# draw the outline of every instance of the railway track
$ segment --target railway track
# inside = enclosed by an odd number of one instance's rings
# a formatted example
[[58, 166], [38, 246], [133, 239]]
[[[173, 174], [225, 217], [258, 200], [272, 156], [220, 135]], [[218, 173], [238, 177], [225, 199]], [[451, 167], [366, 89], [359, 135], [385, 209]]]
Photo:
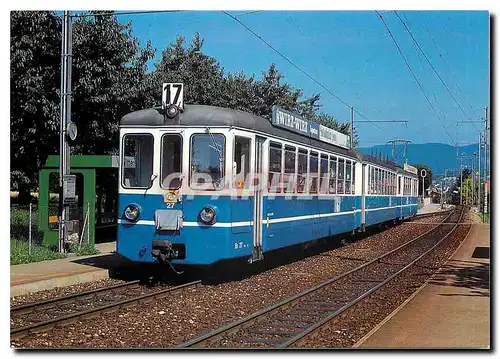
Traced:
[[179, 348], [232, 348], [236, 347], [245, 348], [285, 348], [300, 345], [301, 341], [308, 338], [329, 322], [339, 318], [345, 312], [397, 277], [424, 257], [451, 235], [464, 215], [464, 210], [457, 208], [446, 215], [443, 221], [421, 235], [378, 257], [310, 289], [227, 325], [180, 344]]
[[107, 312], [149, 301], [167, 296], [181, 289], [201, 284], [201, 279], [177, 286], [146, 288], [140, 285], [138, 280], [74, 294], [62, 297], [24, 305], [11, 308], [11, 340], [23, 337], [33, 332], [45, 331], [57, 326], [71, 323], [78, 320], [95, 316], [100, 313]]

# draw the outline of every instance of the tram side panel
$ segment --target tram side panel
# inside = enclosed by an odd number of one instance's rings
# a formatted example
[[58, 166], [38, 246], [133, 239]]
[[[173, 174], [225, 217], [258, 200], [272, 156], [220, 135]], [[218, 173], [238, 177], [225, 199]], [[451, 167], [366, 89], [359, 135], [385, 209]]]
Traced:
[[316, 195], [308, 198], [294, 196], [288, 199], [284, 196], [264, 197], [263, 240], [263, 250], [268, 251], [343, 233], [349, 233], [360, 226], [360, 212], [356, 210], [361, 202], [360, 196], [330, 196], [326, 198], [322, 198]]

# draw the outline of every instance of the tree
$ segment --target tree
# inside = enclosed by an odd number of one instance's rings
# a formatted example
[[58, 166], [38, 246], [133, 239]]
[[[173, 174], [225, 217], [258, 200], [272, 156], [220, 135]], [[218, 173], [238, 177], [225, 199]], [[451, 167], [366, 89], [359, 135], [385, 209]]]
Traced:
[[[419, 196], [432, 185], [432, 179], [433, 173], [432, 175], [432, 170], [429, 166], [420, 164], [415, 164], [411, 166], [413, 166], [417, 168], [418, 178], [418, 192]], [[422, 189], [422, 183], [421, 170], [425, 169], [427, 173], [425, 178], [424, 179], [424, 189]]]
[[[72, 154], [97, 154], [116, 153], [118, 148], [118, 121], [125, 113], [153, 105], [153, 95], [151, 75], [147, 73], [146, 63], [154, 56], [154, 50], [149, 43], [142, 50], [137, 39], [131, 35], [131, 24], [122, 24], [109, 12], [99, 12], [109, 16], [81, 17], [73, 23], [72, 102], [72, 120], [78, 125], [78, 137], [72, 145]], [[29, 199], [29, 191], [36, 188], [39, 169], [44, 163], [48, 154], [59, 153], [61, 33], [61, 19], [54, 12], [38, 11], [11, 12], [11, 187], [20, 190], [19, 200], [23, 202]]]
[[126, 113], [154, 105], [151, 75], [147, 74], [147, 61], [153, 58], [155, 51], [148, 42], [145, 48], [141, 49], [138, 40], [131, 34], [131, 23], [123, 24], [110, 12], [94, 12], [102, 16], [79, 17], [73, 24], [73, 60], [72, 73], [73, 89], [72, 120], [77, 124], [79, 132], [77, 139], [73, 145], [72, 153], [79, 154], [108, 154], [117, 153], [118, 147], [118, 129], [119, 119]]
[[12, 11], [11, 16], [11, 41], [10, 45], [11, 59], [10, 97], [11, 165], [11, 187], [19, 191], [19, 201], [26, 202], [30, 200], [29, 191], [36, 185], [40, 166], [44, 163], [48, 154], [56, 152], [58, 148], [60, 68], [61, 24], [60, 18], [53, 12], [43, 11]]
[[[452, 201], [456, 204], [460, 204], [460, 193], [462, 193], [462, 198], [465, 204], [465, 202], [467, 191], [472, 189], [472, 183], [467, 184], [467, 180], [471, 175], [472, 171], [468, 168], [464, 168], [460, 174], [456, 177], [454, 185], [452, 189]], [[469, 194], [470, 196], [470, 191]]]
[[203, 46], [203, 40], [198, 33], [196, 33], [189, 47], [185, 47], [185, 39], [182, 37], [177, 37], [176, 42], [169, 45], [162, 53], [162, 58], [156, 65], [156, 70], [153, 75], [154, 91], [154, 99], [157, 104], [161, 104], [161, 93], [162, 83], [167, 82], [180, 82], [184, 83], [184, 102], [191, 104], [200, 104], [218, 106], [222, 106], [219, 102], [224, 96], [224, 72], [220, 65], [216, 59], [203, 53], [201, 50]]

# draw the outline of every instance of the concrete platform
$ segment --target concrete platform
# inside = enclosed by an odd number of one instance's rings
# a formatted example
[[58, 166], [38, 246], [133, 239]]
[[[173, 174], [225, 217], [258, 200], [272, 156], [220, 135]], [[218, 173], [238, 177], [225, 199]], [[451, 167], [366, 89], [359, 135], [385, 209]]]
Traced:
[[127, 264], [124, 259], [114, 253], [116, 248], [116, 242], [97, 244], [96, 247], [101, 253], [93, 256], [74, 257], [26, 264], [14, 265], [10, 267], [11, 293], [11, 297], [47, 289], [107, 278], [109, 277], [110, 270]]
[[354, 347], [365, 348], [389, 348], [397, 349], [413, 348], [460, 348], [489, 349], [491, 344], [490, 333], [489, 247], [490, 243], [490, 226], [483, 224], [474, 224], [467, 238], [446, 264], [423, 286], [394, 312], [357, 343]]

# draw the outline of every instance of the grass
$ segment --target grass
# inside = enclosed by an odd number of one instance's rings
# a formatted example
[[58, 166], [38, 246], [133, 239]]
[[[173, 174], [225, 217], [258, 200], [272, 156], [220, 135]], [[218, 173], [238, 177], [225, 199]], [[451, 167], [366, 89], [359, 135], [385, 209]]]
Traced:
[[80, 248], [76, 244], [70, 247], [70, 251], [76, 254], [76, 256], [95, 255], [101, 253], [96, 248], [92, 246], [87, 244], [83, 244]]
[[[10, 229], [11, 235], [10, 264], [12, 265], [29, 263], [55, 259], [66, 258], [67, 255], [42, 245], [43, 239], [43, 233], [39, 230], [38, 223], [38, 213], [34, 209], [32, 213], [32, 242], [31, 255], [29, 252], [29, 246], [28, 242], [29, 232], [29, 210], [26, 208], [11, 208], [10, 215]], [[94, 255], [100, 252], [90, 245], [84, 244], [79, 248], [77, 243], [69, 248], [77, 256]]]
[[15, 239], [11, 239], [10, 263], [11, 265], [22, 264], [47, 260], [58, 259], [67, 257], [66, 255], [58, 252], [53, 251], [46, 247], [38, 245], [32, 245], [31, 254], [30, 256], [29, 251], [29, 244], [25, 241]]

